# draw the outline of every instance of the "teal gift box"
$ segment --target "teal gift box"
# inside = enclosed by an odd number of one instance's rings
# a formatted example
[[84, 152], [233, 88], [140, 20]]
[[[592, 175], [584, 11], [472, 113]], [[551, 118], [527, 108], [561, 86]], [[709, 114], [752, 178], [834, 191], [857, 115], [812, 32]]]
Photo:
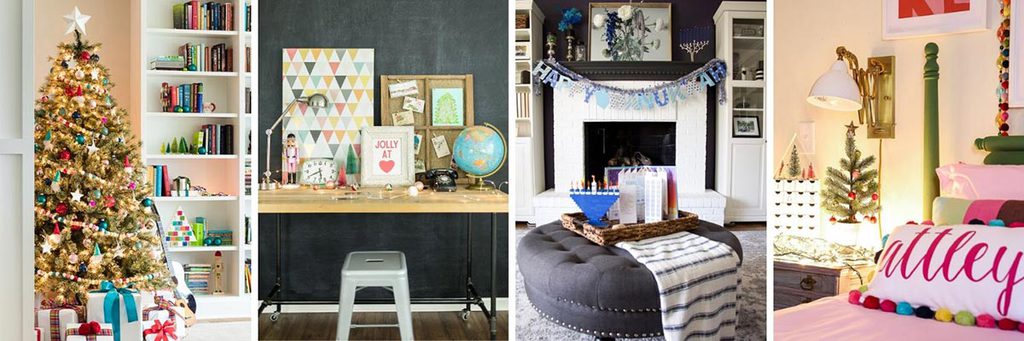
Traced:
[[[92, 291], [88, 293], [88, 300], [86, 306], [86, 321], [95, 321], [105, 324], [111, 324], [115, 332], [115, 341], [143, 341], [142, 300], [140, 293], [133, 290], [129, 292], [122, 288], [117, 294], [116, 304], [111, 306], [111, 316], [116, 316], [116, 322], [112, 320], [107, 320], [107, 309], [106, 304], [108, 295], [108, 291]], [[129, 315], [137, 317], [134, 321], [130, 321]], [[127, 296], [130, 296], [132, 301], [128, 302]], [[104, 286], [110, 283], [105, 281]]]

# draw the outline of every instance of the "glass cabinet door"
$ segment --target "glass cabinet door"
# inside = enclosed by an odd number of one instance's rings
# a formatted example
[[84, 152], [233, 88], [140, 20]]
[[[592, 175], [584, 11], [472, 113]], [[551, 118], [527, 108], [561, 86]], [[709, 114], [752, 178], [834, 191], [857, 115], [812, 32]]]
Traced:
[[758, 80], [763, 79], [764, 59], [764, 19], [743, 19], [737, 18], [733, 20], [732, 55], [732, 68], [733, 80]]

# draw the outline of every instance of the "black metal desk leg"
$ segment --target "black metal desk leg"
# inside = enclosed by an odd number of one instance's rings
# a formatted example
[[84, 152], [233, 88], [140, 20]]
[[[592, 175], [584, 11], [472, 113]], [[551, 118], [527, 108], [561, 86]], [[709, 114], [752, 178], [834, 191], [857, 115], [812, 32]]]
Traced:
[[261, 304], [258, 310], [258, 314], [262, 314], [267, 306], [274, 305], [275, 297], [277, 297], [276, 310], [271, 316], [271, 321], [277, 321], [281, 312], [281, 306], [282, 304], [280, 298], [282, 286], [281, 247], [281, 214], [277, 214], [276, 219], [276, 248], [277, 252], [276, 256], [275, 275], [275, 284]]
[[496, 305], [497, 287], [498, 259], [498, 229], [496, 213], [491, 213], [491, 220], [491, 285], [490, 314], [489, 318], [491, 335], [491, 340], [496, 340], [497, 332], [497, 315], [498, 313]]
[[471, 272], [472, 274], [472, 256], [473, 252], [472, 247], [472, 233], [473, 229], [472, 224], [472, 214], [467, 214], [467, 219], [466, 234], [467, 238], [466, 253], [466, 285], [465, 289], [467, 302], [463, 311], [462, 316], [463, 320], [467, 320], [469, 312], [471, 311], [471, 303], [467, 301], [473, 298], [472, 283]]

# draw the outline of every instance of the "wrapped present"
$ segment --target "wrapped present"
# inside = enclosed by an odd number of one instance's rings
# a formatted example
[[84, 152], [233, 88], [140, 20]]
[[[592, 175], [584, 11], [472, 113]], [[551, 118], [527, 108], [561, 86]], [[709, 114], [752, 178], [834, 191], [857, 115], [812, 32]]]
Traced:
[[35, 340], [38, 341], [42, 341], [42, 332], [41, 328], [37, 327], [35, 327], [34, 330], [35, 336]]
[[39, 338], [43, 341], [65, 341], [61, 326], [72, 323], [79, 323], [84, 316], [82, 306], [64, 303], [60, 304], [50, 301], [43, 301], [40, 308], [36, 313], [36, 322], [39, 332]]
[[167, 321], [155, 320], [153, 323], [148, 325], [148, 328], [142, 331], [146, 341], [170, 341], [177, 340], [176, 329], [175, 325], [173, 321]]
[[181, 328], [185, 327], [184, 320], [184, 314], [180, 311], [181, 307], [177, 307], [175, 303], [158, 295], [153, 295], [154, 304], [142, 310], [142, 320], [144, 323], [144, 327], [150, 325], [150, 321], [158, 320], [163, 321], [169, 321], [175, 324], [176, 327]]
[[91, 291], [88, 295], [87, 310], [87, 316], [90, 320], [94, 320], [109, 324], [113, 327], [113, 341], [143, 341], [142, 332], [141, 296], [137, 291], [125, 288], [118, 288], [108, 281], [103, 281], [99, 290]]
[[68, 341], [114, 341], [114, 332], [111, 324], [101, 324], [95, 321], [90, 321], [92, 322], [67, 324], [65, 330], [65, 336]]

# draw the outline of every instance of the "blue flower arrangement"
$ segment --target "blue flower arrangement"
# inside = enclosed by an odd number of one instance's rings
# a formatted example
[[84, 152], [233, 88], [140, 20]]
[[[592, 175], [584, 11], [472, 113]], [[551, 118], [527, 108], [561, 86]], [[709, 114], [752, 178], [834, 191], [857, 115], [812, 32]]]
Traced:
[[558, 25], [560, 31], [564, 32], [572, 29], [576, 25], [580, 24], [582, 20], [582, 15], [580, 11], [576, 8], [568, 8], [562, 10], [562, 18]]

